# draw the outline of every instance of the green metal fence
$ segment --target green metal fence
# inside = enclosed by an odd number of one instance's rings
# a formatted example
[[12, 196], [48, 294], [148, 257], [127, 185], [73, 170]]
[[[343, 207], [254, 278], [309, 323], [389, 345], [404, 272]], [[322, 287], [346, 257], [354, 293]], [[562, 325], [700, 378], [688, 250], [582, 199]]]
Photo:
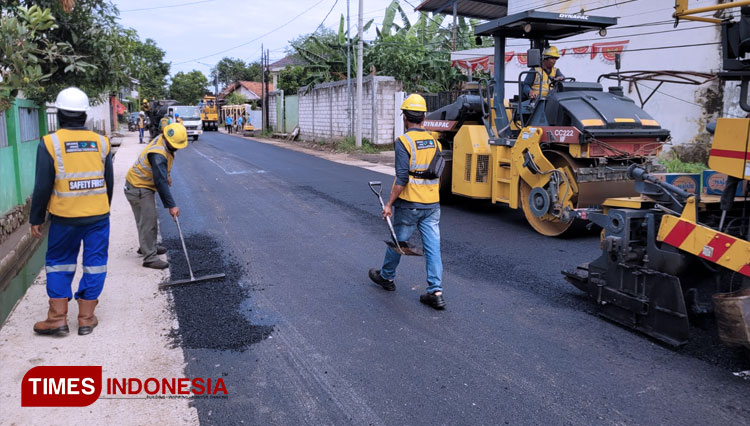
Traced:
[[4, 120], [0, 121], [0, 166], [0, 215], [4, 214], [17, 205], [25, 204], [26, 198], [30, 196], [33, 190], [35, 173], [36, 152], [40, 135], [47, 134], [46, 111], [29, 100], [17, 99], [12, 102], [10, 109], [4, 112]]

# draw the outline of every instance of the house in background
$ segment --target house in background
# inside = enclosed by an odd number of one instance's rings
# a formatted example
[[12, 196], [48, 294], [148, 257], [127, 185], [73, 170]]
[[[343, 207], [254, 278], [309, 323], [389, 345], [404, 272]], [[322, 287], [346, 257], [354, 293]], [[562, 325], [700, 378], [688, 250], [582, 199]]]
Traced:
[[[225, 98], [232, 93], [236, 92], [246, 97], [250, 101], [260, 100], [262, 96], [262, 82], [246, 81], [238, 81], [229, 85], [222, 90], [218, 97], [220, 105]], [[269, 92], [273, 91], [275, 86], [274, 84], [269, 84]]]
[[272, 76], [273, 87], [278, 87], [278, 77], [281, 71], [288, 67], [301, 65], [305, 65], [307, 62], [302, 59], [297, 57], [293, 55], [289, 55], [269, 65], [270, 72]]

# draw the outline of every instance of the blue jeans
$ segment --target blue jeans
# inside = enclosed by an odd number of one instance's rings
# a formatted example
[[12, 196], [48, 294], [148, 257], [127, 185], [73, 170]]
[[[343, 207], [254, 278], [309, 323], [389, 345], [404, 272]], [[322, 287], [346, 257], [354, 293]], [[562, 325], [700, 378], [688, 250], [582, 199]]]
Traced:
[[[414, 231], [418, 229], [422, 239], [426, 261], [426, 268], [428, 288], [427, 292], [431, 293], [442, 290], [442, 264], [440, 248], [440, 235], [439, 224], [441, 211], [439, 207], [428, 209], [411, 209], [394, 207], [393, 224], [398, 241], [408, 241]], [[396, 273], [396, 269], [401, 259], [401, 255], [388, 246], [380, 273], [383, 279], [394, 280]]]
[[77, 265], [77, 260], [81, 244], [83, 241], [83, 274], [75, 294], [75, 299], [97, 300], [102, 291], [106, 275], [106, 267], [108, 259], [108, 248], [110, 228], [110, 221], [108, 217], [92, 224], [79, 226], [60, 225], [52, 221], [49, 232], [48, 247], [46, 254], [46, 261], [47, 293], [49, 298], [73, 298], [71, 287]]
[[144, 128], [139, 128], [139, 142], [143, 142], [144, 132]]

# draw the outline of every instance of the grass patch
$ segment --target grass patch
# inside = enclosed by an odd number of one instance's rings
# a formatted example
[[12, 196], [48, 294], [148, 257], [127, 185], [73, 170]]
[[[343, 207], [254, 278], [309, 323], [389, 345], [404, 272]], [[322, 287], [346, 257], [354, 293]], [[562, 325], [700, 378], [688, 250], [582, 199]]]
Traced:
[[271, 138], [273, 135], [273, 129], [271, 128], [264, 128], [262, 131], [260, 136], [267, 138]]
[[705, 163], [699, 162], [685, 162], [677, 158], [663, 158], [658, 161], [667, 168], [667, 172], [672, 173], [702, 173], [702, 171], [708, 169], [708, 167]]
[[391, 147], [383, 147], [374, 145], [366, 138], [362, 138], [362, 147], [356, 147], [355, 137], [349, 135], [346, 139], [336, 145], [336, 151], [340, 152], [351, 153], [360, 153], [375, 154], [380, 152], [384, 150], [387, 150]]

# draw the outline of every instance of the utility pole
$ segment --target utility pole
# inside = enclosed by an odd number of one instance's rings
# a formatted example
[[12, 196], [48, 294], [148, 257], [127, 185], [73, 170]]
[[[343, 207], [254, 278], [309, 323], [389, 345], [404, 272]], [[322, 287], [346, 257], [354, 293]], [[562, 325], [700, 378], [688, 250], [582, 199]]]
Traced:
[[457, 2], [453, 2], [453, 12], [452, 45], [452, 51], [456, 51], [457, 27]]
[[[264, 73], [265, 89], [266, 95], [266, 99], [265, 106], [267, 110], [269, 106], [269, 87], [270, 67], [269, 58], [270, 54], [270, 50], [267, 49], [265, 57], [266, 65]], [[270, 126], [270, 114], [268, 110], [266, 113], [266, 126]]]
[[347, 134], [349, 137], [352, 135], [353, 125], [352, 98], [351, 100], [351, 65], [350, 58], [351, 48], [350, 25], [350, 0], [347, 0], [347, 28], [346, 32], [347, 40], [347, 120], [349, 123]]
[[261, 52], [261, 59], [260, 63], [261, 67], [261, 111], [262, 115], [261, 120], [262, 131], [266, 131], [266, 110], [265, 103], [266, 97], [265, 74], [264, 70], [265, 60], [265, 53], [264, 46], [262, 43]]
[[359, 0], [358, 21], [358, 34], [359, 38], [358, 43], [357, 74], [357, 104], [356, 109], [357, 113], [356, 122], [356, 134], [355, 143], [356, 147], [362, 147], [362, 107], [363, 99], [362, 95], [363, 89], [362, 90], [363, 77], [362, 79], [363, 71], [363, 0]]

